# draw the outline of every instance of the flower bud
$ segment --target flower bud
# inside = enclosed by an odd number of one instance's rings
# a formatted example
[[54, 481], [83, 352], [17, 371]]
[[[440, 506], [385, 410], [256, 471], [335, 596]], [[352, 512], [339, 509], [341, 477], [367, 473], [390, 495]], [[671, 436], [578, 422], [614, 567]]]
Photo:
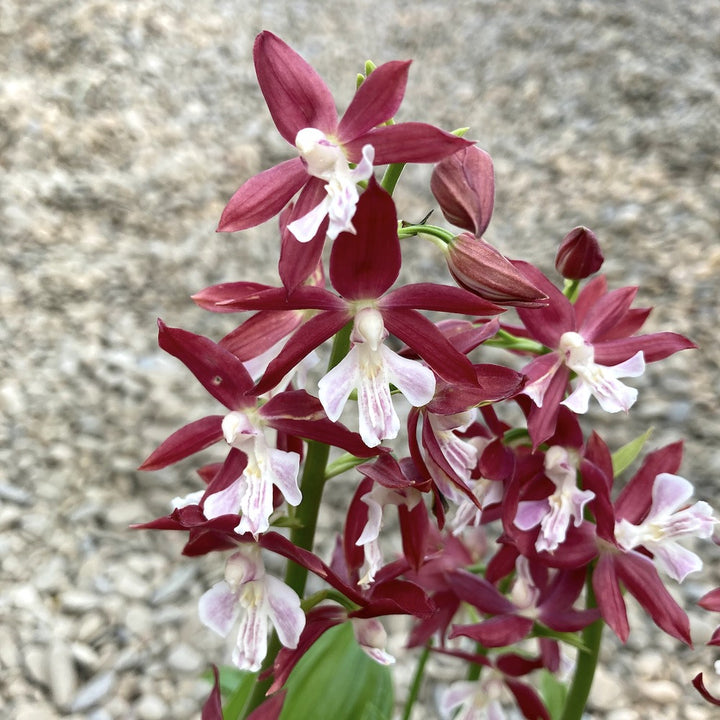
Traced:
[[447, 246], [446, 258], [449, 270], [458, 284], [483, 298], [495, 303], [520, 307], [537, 307], [545, 304], [547, 296], [539, 290], [504, 256], [495, 248], [485, 241], [468, 233], [463, 233], [454, 238]]
[[555, 267], [562, 276], [571, 280], [578, 280], [586, 278], [599, 270], [604, 260], [597, 238], [593, 232], [584, 226], [579, 226], [570, 231], [563, 240], [559, 248], [555, 261]]
[[431, 179], [431, 191], [440, 205], [444, 217], [452, 224], [469, 231], [478, 237], [482, 235], [489, 224], [494, 204], [494, 177], [492, 161], [488, 153], [474, 146], [468, 146], [439, 162], [434, 168]]

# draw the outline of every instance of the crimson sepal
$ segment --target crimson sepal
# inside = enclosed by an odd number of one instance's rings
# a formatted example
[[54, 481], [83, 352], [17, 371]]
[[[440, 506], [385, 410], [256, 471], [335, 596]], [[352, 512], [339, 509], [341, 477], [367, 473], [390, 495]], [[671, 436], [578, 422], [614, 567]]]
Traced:
[[294, 146], [297, 133], [304, 128], [316, 128], [327, 134], [333, 133], [337, 125], [337, 112], [331, 92], [312, 66], [278, 37], [269, 31], [263, 31], [256, 37], [253, 49], [254, 64], [259, 85], [277, 129], [287, 142]]
[[306, 624], [300, 636], [297, 647], [293, 649], [282, 647], [276, 656], [273, 666], [273, 682], [267, 693], [274, 693], [284, 685], [293, 669], [308, 650], [326, 631], [346, 621], [348, 613], [338, 606], [322, 605], [314, 608], [306, 613]]
[[366, 446], [358, 433], [353, 432], [340, 423], [333, 423], [327, 417], [319, 400], [304, 390], [288, 390], [274, 396], [259, 409], [263, 420], [272, 427], [284, 433], [306, 439], [320, 442], [340, 448], [357, 457], [371, 457], [387, 451], [381, 447], [371, 449]]
[[703, 673], [699, 673], [692, 679], [692, 684], [706, 701], [716, 706], [720, 706], [720, 698], [712, 695], [706, 687], [704, 683]]
[[347, 300], [357, 300], [377, 298], [388, 290], [397, 278], [401, 264], [400, 244], [397, 233], [397, 219], [394, 202], [389, 194], [371, 176], [367, 188], [360, 197], [352, 220], [356, 233], [346, 232], [340, 233], [334, 242], [330, 258], [329, 274], [333, 287]]
[[192, 296], [193, 301], [204, 309], [215, 312], [226, 313], [253, 310], [272, 310], [277, 311], [314, 309], [330, 311], [339, 311], [347, 306], [340, 298], [321, 287], [310, 285], [299, 287], [289, 294], [284, 287], [274, 287], [251, 282], [239, 282], [223, 283], [206, 288]]
[[375, 150], [374, 161], [375, 166], [391, 163], [421, 163], [436, 162], [473, 143], [431, 125], [419, 122], [403, 122], [374, 128], [357, 139], [345, 141], [343, 145], [352, 160], [359, 160], [363, 145], [371, 144]]
[[274, 694], [266, 700], [247, 716], [247, 720], [278, 720], [282, 711], [286, 695], [286, 691], [282, 690]]
[[403, 554], [415, 571], [419, 570], [425, 559], [430, 537], [428, 512], [424, 503], [420, 500], [411, 510], [405, 505], [399, 505], [398, 511], [403, 550]]
[[369, 508], [367, 504], [362, 501], [362, 497], [371, 491], [373, 486], [373, 480], [369, 477], [365, 477], [359, 484], [349, 504], [345, 524], [342, 543], [344, 555], [345, 567], [348, 576], [348, 580], [357, 583], [358, 579], [358, 569], [363, 565], [365, 554], [364, 548], [357, 545], [357, 541], [361, 535], [368, 521]]
[[223, 437], [222, 424], [223, 416], [216, 415], [205, 417], [187, 424], [169, 436], [142, 464], [138, 469], [145, 471], [157, 470], [179, 461], [212, 445]]
[[720, 588], [716, 588], [702, 596], [697, 602], [697, 604], [707, 610], [711, 611], [720, 612]]
[[[336, 135], [340, 144], [357, 139], [362, 142], [362, 136], [394, 116], [399, 108], [405, 93], [411, 61], [390, 61], [374, 69], [366, 78], [357, 90], [338, 125]], [[358, 160], [359, 156], [351, 159]]]
[[253, 360], [269, 350], [301, 325], [304, 319], [303, 311], [298, 310], [288, 311], [259, 311], [220, 340], [218, 345], [237, 356], [243, 362]]
[[432, 283], [417, 283], [406, 285], [390, 292], [379, 303], [380, 308], [395, 309], [401, 308], [451, 312], [476, 316], [494, 315], [505, 312], [504, 308], [465, 289], [451, 286]]
[[308, 180], [307, 172], [300, 157], [295, 157], [266, 170], [252, 177], [240, 186], [232, 196], [222, 213], [217, 229], [218, 232], [235, 232], [256, 226], [277, 215], [296, 193]]
[[220, 347], [209, 338], [178, 328], [169, 327], [158, 319], [160, 347], [183, 362], [210, 394], [230, 410], [236, 410], [255, 404], [254, 398], [248, 397], [248, 391], [253, 387], [253, 382], [244, 365], [236, 356]]
[[217, 666], [213, 664], [212, 669], [214, 680], [213, 688], [202, 709], [201, 720], [223, 720], [222, 705], [222, 701], [220, 687], [219, 675]]

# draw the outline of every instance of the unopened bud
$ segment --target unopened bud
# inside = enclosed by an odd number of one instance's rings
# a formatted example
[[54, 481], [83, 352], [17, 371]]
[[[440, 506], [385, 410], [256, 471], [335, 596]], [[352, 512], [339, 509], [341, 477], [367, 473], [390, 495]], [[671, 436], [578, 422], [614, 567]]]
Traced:
[[593, 232], [584, 226], [579, 226], [570, 231], [562, 241], [555, 260], [555, 267], [562, 276], [571, 280], [578, 280], [586, 278], [599, 270], [604, 260], [597, 238]]
[[440, 205], [443, 214], [450, 223], [471, 232], [478, 237], [482, 235], [489, 224], [494, 204], [494, 175], [492, 161], [488, 153], [474, 146], [468, 146], [441, 161], [434, 168], [431, 179], [431, 191]]
[[548, 297], [539, 290], [504, 256], [495, 248], [485, 241], [468, 233], [461, 233], [448, 244], [446, 256], [449, 270], [459, 285], [494, 303], [519, 307], [538, 307], [544, 305]]

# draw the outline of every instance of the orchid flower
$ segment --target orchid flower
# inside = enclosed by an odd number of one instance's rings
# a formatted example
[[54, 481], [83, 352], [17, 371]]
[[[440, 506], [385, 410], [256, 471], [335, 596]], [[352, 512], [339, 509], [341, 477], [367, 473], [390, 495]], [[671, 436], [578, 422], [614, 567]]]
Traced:
[[[478, 387], [477, 374], [470, 361], [449, 342], [433, 323], [419, 313], [417, 309], [447, 311], [481, 316], [502, 313], [502, 308], [463, 289], [426, 283], [411, 285], [387, 292], [398, 277], [401, 261], [395, 208], [391, 197], [372, 178], [359, 201], [354, 219], [357, 234], [341, 233], [335, 241], [330, 258], [330, 280], [340, 296], [322, 288], [301, 286], [289, 294], [282, 288], [271, 288], [253, 283], [230, 283], [208, 288], [192, 297], [205, 309], [218, 311], [315, 309], [320, 311], [296, 330], [255, 388], [255, 393], [265, 393], [273, 387], [312, 350], [352, 321], [354, 346], [342, 362], [320, 381], [320, 400], [329, 418], [338, 418], [353, 388], [359, 391], [359, 424], [361, 435], [368, 446], [377, 446], [383, 439], [395, 437], [400, 428], [387, 384], [392, 382], [414, 406], [424, 405], [433, 397], [435, 385], [434, 373], [457, 386]], [[382, 344], [388, 333], [392, 333], [418, 354], [432, 370], [414, 360], [406, 360]]]
[[[619, 382], [619, 377], [637, 377], [643, 373], [646, 363], [662, 359], [681, 350], [695, 347], [694, 343], [677, 333], [664, 332], [645, 335], [635, 335], [649, 314], [650, 309], [630, 309], [638, 288], [628, 287], [608, 292], [604, 276], [597, 276], [585, 286], [573, 305], [538, 269], [528, 263], [517, 261], [515, 265], [535, 287], [549, 297], [548, 307], [530, 308], [519, 307], [517, 313], [526, 329], [516, 329], [520, 335], [528, 335], [553, 351], [539, 355], [522, 369], [529, 379], [523, 391], [535, 403], [528, 413], [528, 428], [535, 447], [552, 435], [556, 424], [559, 405], [564, 404], [577, 413], [587, 412], [590, 395], [594, 396], [606, 412], [628, 411], [637, 398], [637, 391]], [[577, 375], [577, 384], [569, 396], [564, 398], [572, 371]]]
[[547, 499], [520, 501], [514, 522], [517, 527], [526, 532], [539, 524], [541, 529], [535, 546], [538, 552], [546, 551], [553, 552], [565, 541], [568, 528], [572, 519], [577, 528], [583, 521], [583, 511], [586, 504], [595, 497], [595, 493], [588, 490], [582, 490], [577, 487], [577, 476], [576, 461], [566, 447], [552, 446], [547, 451], [544, 458], [545, 474], [554, 483], [556, 490]]
[[240, 622], [236, 644], [232, 657], [233, 662], [239, 669], [253, 672], [259, 670], [267, 652], [268, 619], [273, 624], [282, 645], [288, 648], [295, 648], [305, 624], [305, 615], [300, 606], [300, 600], [294, 591], [278, 579], [266, 574], [259, 546], [245, 546], [228, 558], [225, 571], [225, 579], [204, 593], [199, 602], [199, 614], [201, 622], [221, 636], [226, 637], [240, 617]]
[[653, 554], [656, 564], [671, 577], [681, 583], [688, 574], [702, 569], [702, 561], [698, 555], [680, 545], [676, 540], [682, 537], [696, 537], [706, 539], [712, 537], [715, 521], [712, 508], [702, 500], [688, 507], [687, 502], [693, 493], [693, 485], [683, 477], [668, 473], [660, 473], [655, 479], [652, 490], [652, 503], [649, 511], [643, 521], [637, 524], [621, 519], [615, 524], [615, 537], [620, 546], [627, 550], [642, 546]]
[[308, 276], [317, 264], [326, 234], [332, 239], [342, 232], [354, 232], [353, 216], [358, 198], [357, 183], [370, 178], [374, 164], [417, 162], [435, 162], [469, 145], [468, 141], [427, 124], [414, 122], [385, 125], [398, 110], [404, 96], [410, 62], [392, 61], [379, 66], [363, 82], [340, 120], [330, 91], [314, 69], [298, 54], [274, 34], [264, 31], [257, 36], [254, 46], [254, 60], [258, 82], [275, 125], [282, 136], [298, 153], [298, 157], [286, 161], [247, 180], [231, 198], [221, 217], [218, 230], [232, 232], [252, 227], [269, 219], [281, 211], [299, 190], [300, 194], [293, 209], [284, 235], [280, 264], [280, 274], [286, 287], [291, 291]]

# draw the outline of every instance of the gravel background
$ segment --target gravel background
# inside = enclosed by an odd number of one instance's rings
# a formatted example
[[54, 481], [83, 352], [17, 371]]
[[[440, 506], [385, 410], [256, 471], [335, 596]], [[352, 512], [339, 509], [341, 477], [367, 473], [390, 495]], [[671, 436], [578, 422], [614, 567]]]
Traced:
[[[214, 228], [227, 198], [245, 178], [291, 155], [273, 127], [255, 82], [251, 53], [253, 37], [263, 27], [275, 31], [317, 67], [345, 108], [363, 60], [415, 59], [400, 119], [430, 121], [448, 129], [462, 125], [495, 158], [497, 205], [487, 237], [510, 256], [533, 259], [549, 270], [557, 243], [572, 226], [585, 223], [598, 234], [608, 259], [605, 268], [612, 286], [640, 283], [639, 305], [657, 305], [647, 330], [673, 329], [691, 336], [702, 348], [659, 364], [637, 383], [642, 393], [631, 415], [602, 425], [615, 445], [654, 424], [654, 445], [686, 437], [684, 473], [717, 508], [715, 479], [720, 469], [719, 350], [716, 321], [720, 264], [718, 145], [720, 131], [718, 34], [720, 7], [715, 0], [611, 2], [404, 2], [180, 0], [5, 0], [0, 5], [0, 341], [0, 701], [4, 716], [21, 720], [68, 718], [148, 720], [195, 718], [208, 687], [197, 678], [210, 662], [225, 659], [224, 646], [196, 620], [196, 599], [222, 572], [219, 562], [182, 560], [179, 537], [126, 530], [128, 524], [167, 513], [168, 500], [198, 486], [188, 465], [145, 476], [134, 469], [168, 432], [216, 407], [177, 362], [158, 353], [155, 318], [219, 338], [233, 319], [204, 314], [187, 299], [190, 293], [217, 281], [245, 278], [273, 282], [277, 248], [273, 224], [238, 236], [215, 236]], [[609, 638], [588, 717], [606, 720], [707, 719], [714, 715], [687, 684], [698, 669], [711, 669], [711, 655], [702, 649], [715, 620], [693, 618], [699, 650], [682, 649], [641, 621], [623, 654]], [[435, 204], [427, 190], [429, 168], [408, 172], [397, 195], [401, 215], [417, 219]], [[720, 582], [716, 549], [706, 547], [707, 571], [682, 587], [688, 603]], [[410, 277], [446, 277], [430, 244], [412, 247]], [[434, 716], [431, 693], [416, 719]]]

